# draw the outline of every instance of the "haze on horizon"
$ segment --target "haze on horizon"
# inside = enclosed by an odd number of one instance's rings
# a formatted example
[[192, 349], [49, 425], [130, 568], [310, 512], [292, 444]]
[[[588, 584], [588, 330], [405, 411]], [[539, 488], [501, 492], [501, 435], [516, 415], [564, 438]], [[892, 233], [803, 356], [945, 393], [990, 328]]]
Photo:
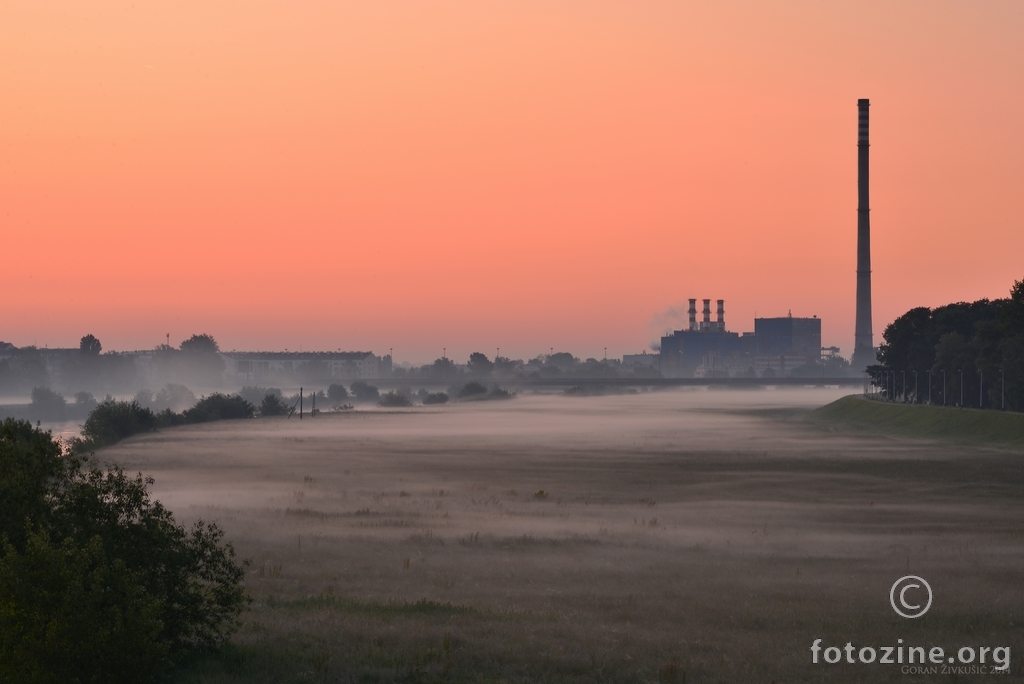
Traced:
[[208, 331], [227, 349], [365, 349], [419, 363], [481, 351], [528, 359], [553, 347], [584, 357], [639, 352], [672, 323], [669, 312], [690, 297], [725, 299], [729, 329], [750, 330], [754, 315], [820, 316], [824, 344], [852, 352], [856, 226], [856, 99], [872, 100], [872, 228], [875, 343], [887, 323], [911, 307], [1004, 296], [1021, 273], [1024, 89], [1020, 88], [1024, 7], [1019, 2], [831, 5], [814, 2], [643, 3], [302, 3], [136, 4], [103, 0], [95, 3], [15, 2], [0, 6], [0, 81], [5, 101], [0, 128], [0, 222], [6, 260], [0, 272], [0, 339], [19, 345], [74, 346], [86, 332], [103, 339], [105, 349], [143, 349]]

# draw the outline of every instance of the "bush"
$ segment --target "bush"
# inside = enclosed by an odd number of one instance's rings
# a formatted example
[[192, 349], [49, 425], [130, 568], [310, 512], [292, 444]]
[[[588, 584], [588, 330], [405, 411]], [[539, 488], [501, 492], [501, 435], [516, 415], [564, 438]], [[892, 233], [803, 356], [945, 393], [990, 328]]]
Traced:
[[42, 420], [54, 420], [54, 421], [65, 420], [67, 402], [62, 395], [46, 387], [34, 387], [31, 393], [31, 407], [33, 416], [37, 419]]
[[276, 388], [267, 388], [256, 386], [243, 386], [237, 394], [247, 401], [255, 406], [260, 404], [266, 395], [276, 395], [278, 399], [282, 398], [283, 394], [281, 390]]
[[490, 391], [487, 396], [488, 399], [510, 399], [514, 397], [514, 393], [498, 386], [494, 386]]
[[175, 664], [222, 645], [238, 624], [238, 617], [247, 600], [242, 585], [245, 571], [235, 563], [233, 549], [216, 526], [199, 522], [189, 530], [177, 525], [171, 513], [150, 498], [147, 488], [152, 479], [128, 476], [116, 465], [103, 471], [86, 458], [66, 453], [50, 434], [32, 427], [27, 421], [7, 420], [0, 424], [0, 576], [0, 682], [152, 682]]
[[328, 386], [327, 395], [328, 400], [335, 403], [341, 402], [348, 398], [349, 394], [344, 385], [340, 384], [332, 384]]
[[480, 383], [473, 381], [465, 384], [458, 392], [458, 398], [461, 399], [482, 395], [487, 393], [487, 388]]
[[183, 385], [174, 383], [168, 383], [165, 387], [158, 392], [154, 398], [153, 403], [155, 409], [170, 409], [174, 411], [181, 411], [190, 407], [196, 403], [196, 398], [193, 392], [187, 387]]
[[94, 396], [88, 392], [83, 391], [75, 394], [75, 402], [76, 408], [80, 410], [91, 411], [97, 407], [98, 403]]
[[157, 428], [158, 424], [157, 418], [151, 410], [141, 406], [134, 400], [129, 402], [108, 400], [98, 405], [89, 415], [82, 428], [82, 434], [86, 446], [93, 448], [113, 444], [134, 434], [151, 431]]
[[412, 406], [412, 401], [406, 395], [393, 391], [389, 391], [378, 400], [377, 405], [383, 407], [407, 407]]
[[354, 398], [360, 401], [376, 401], [379, 397], [379, 393], [378, 388], [363, 381], [354, 381], [351, 386], [351, 390]]
[[199, 423], [220, 420], [252, 418], [255, 412], [255, 406], [238, 395], [225, 395], [218, 392], [202, 399], [193, 407], [183, 412], [186, 423]]
[[288, 407], [281, 399], [278, 395], [272, 394], [266, 394], [263, 399], [259, 407], [259, 415], [263, 417], [283, 415], [288, 413]]
[[443, 392], [439, 392], [437, 393], [428, 393], [423, 397], [422, 401], [424, 405], [446, 404], [449, 400], [449, 395]]

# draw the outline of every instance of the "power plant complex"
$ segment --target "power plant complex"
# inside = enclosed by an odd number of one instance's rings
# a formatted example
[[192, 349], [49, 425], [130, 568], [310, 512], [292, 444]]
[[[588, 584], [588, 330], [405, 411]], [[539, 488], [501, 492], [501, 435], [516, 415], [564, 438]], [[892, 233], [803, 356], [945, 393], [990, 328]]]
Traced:
[[[838, 355], [838, 349], [833, 347], [826, 349], [821, 347], [821, 320], [815, 316], [810, 318], [792, 317], [754, 318], [754, 332], [731, 332], [726, 329], [724, 317], [724, 300], [716, 300], [716, 319], [711, 321], [711, 299], [703, 299], [702, 320], [697, 320], [697, 299], [689, 299], [687, 328], [662, 336], [660, 347], [660, 367], [662, 375], [672, 377], [754, 375], [760, 376], [787, 375], [799, 368], [804, 371], [821, 363], [823, 355]], [[872, 320], [869, 185], [869, 99], [858, 99], [858, 194], [856, 304], [853, 367], [859, 370], [875, 361]]]

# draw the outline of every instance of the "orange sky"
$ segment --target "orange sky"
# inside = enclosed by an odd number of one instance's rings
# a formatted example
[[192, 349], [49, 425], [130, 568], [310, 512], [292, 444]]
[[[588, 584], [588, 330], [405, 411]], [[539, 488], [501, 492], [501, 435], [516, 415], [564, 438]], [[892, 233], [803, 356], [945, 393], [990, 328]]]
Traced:
[[225, 349], [395, 349], [396, 360], [428, 361], [446, 349], [458, 361], [477, 349], [527, 358], [555, 347], [584, 357], [640, 351], [667, 326], [664, 312], [692, 297], [725, 298], [729, 329], [751, 330], [753, 315], [819, 315], [826, 343], [852, 351], [856, 263], [856, 99], [871, 97], [874, 323], [876, 344], [886, 324], [912, 306], [1004, 295], [1024, 273], [1024, 2], [1000, 2], [528, 2], [48, 2], [0, 2], [0, 341], [66, 347], [92, 332], [110, 349], [144, 348], [211, 332]]

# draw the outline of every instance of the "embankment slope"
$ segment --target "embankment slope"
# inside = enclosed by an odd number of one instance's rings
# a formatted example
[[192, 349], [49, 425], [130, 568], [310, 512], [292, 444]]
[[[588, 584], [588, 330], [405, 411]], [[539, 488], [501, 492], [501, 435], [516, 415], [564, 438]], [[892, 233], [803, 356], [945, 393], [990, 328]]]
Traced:
[[807, 414], [806, 419], [815, 423], [867, 432], [916, 438], [949, 440], [970, 444], [1012, 447], [1024, 447], [1024, 413], [1020, 413], [921, 405], [898, 404], [872, 400], [858, 394], [842, 398]]

